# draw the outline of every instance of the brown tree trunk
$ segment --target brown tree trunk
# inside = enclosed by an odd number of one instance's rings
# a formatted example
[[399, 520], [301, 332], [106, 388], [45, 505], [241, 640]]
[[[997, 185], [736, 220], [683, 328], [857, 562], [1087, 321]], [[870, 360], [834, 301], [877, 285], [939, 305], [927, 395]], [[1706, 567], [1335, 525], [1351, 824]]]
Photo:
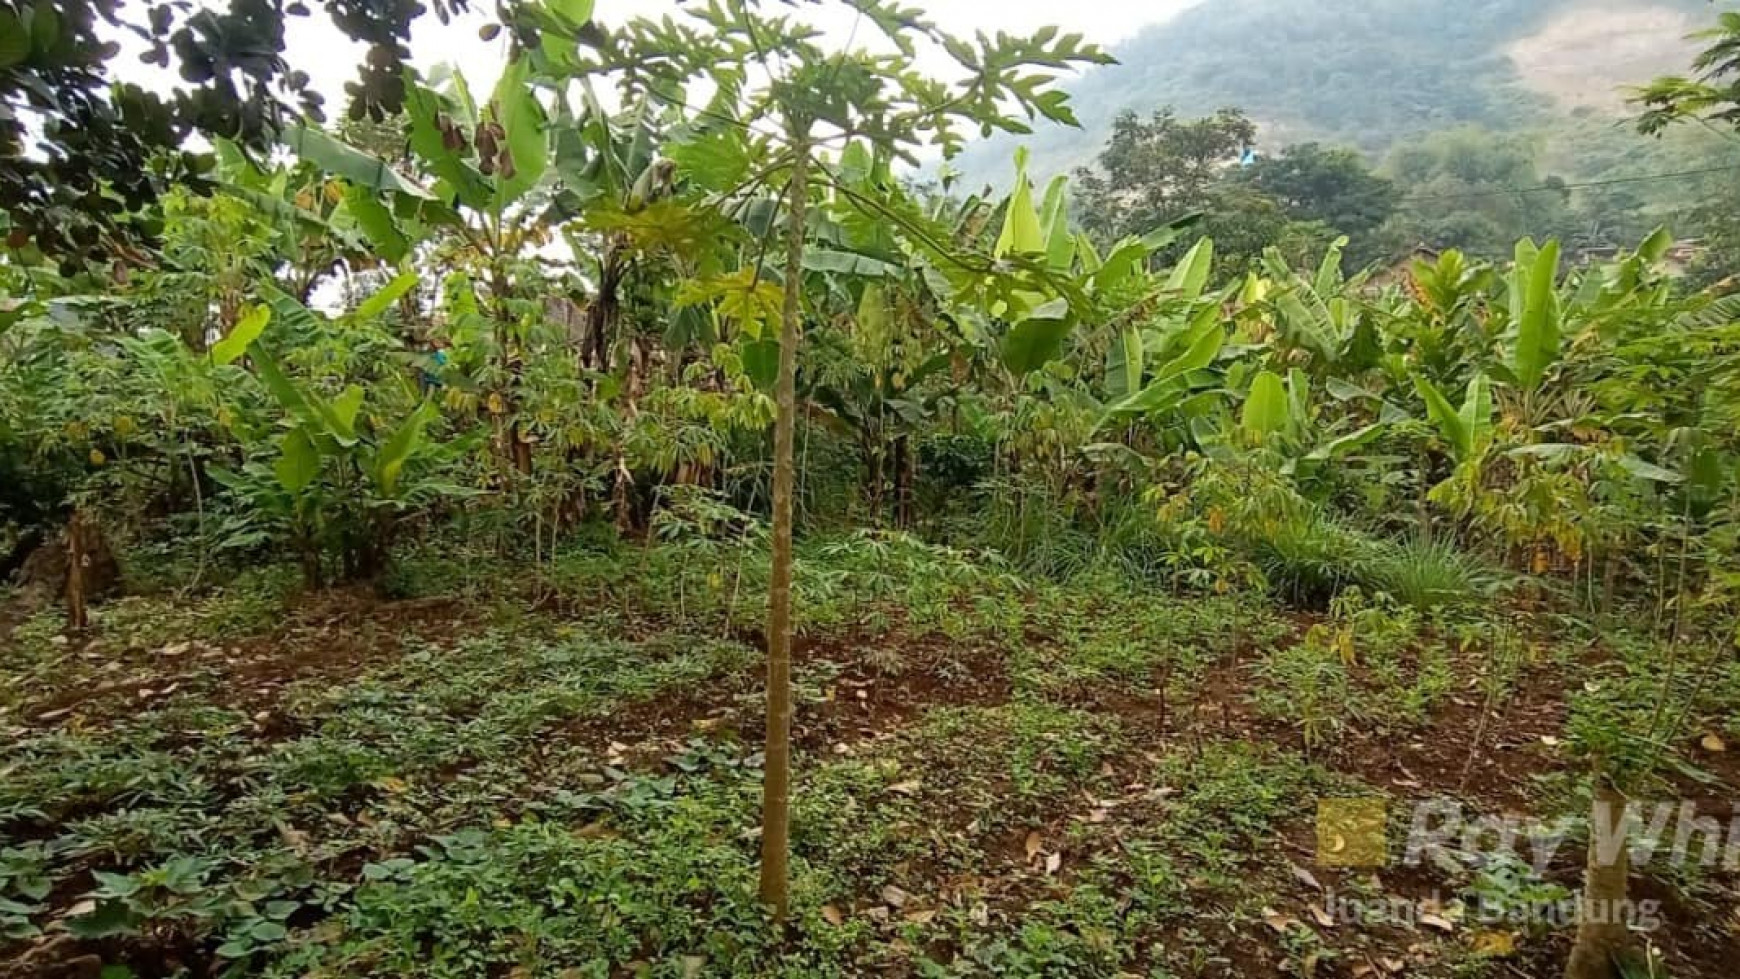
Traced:
[[1592, 803], [1590, 834], [1583, 893], [1580, 902], [1581, 917], [1575, 942], [1566, 968], [1565, 979], [1619, 979], [1621, 974], [1618, 963], [1629, 947], [1629, 935], [1620, 910], [1627, 900], [1629, 859], [1625, 836], [1625, 803], [1619, 792], [1603, 778], [1597, 784]]
[[784, 921], [789, 905], [789, 812], [792, 700], [791, 684], [793, 531], [796, 403], [795, 388], [796, 352], [800, 336], [802, 274], [809, 151], [805, 125], [795, 141], [793, 170], [790, 187], [781, 340], [776, 395], [772, 516], [771, 571], [767, 635], [768, 654], [766, 737], [759, 897], [772, 908], [776, 920]]

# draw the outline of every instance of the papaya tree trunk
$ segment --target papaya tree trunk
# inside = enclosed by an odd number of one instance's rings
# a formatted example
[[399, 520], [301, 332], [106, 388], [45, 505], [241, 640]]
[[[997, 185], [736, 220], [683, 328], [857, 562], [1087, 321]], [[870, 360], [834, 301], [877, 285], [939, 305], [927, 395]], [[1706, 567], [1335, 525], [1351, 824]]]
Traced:
[[1628, 890], [1629, 854], [1625, 837], [1625, 803], [1619, 792], [1599, 776], [1592, 803], [1590, 833], [1578, 931], [1565, 973], [1565, 979], [1620, 979], [1619, 962], [1629, 947], [1628, 930], [1620, 912], [1626, 901]]
[[789, 200], [782, 322], [777, 383], [772, 494], [772, 532], [768, 624], [767, 710], [760, 879], [760, 899], [772, 908], [776, 920], [784, 921], [789, 906], [789, 811], [792, 703], [791, 683], [793, 531], [796, 403], [795, 386], [796, 352], [800, 337], [802, 267], [809, 155], [807, 136], [801, 132], [795, 142]]

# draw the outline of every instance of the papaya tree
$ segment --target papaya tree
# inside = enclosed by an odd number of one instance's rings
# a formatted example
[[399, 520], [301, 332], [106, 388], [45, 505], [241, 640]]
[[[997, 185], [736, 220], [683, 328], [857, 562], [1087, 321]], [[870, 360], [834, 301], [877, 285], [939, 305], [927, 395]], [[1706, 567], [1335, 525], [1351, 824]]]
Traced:
[[[911, 247], [942, 253], [948, 248], [926, 231], [921, 216], [881, 195], [852, 189], [817, 154], [818, 146], [858, 138], [903, 159], [927, 144], [950, 156], [964, 144], [964, 128], [1026, 132], [1035, 117], [1074, 125], [1065, 95], [1051, 85], [1071, 65], [1110, 61], [1099, 49], [1050, 27], [1027, 39], [1001, 34], [964, 41], [946, 35], [914, 10], [879, 0], [795, 4], [797, 10], [839, 6], [873, 28], [893, 53], [850, 42], [834, 54], [822, 33], [779, 5], [752, 0], [733, 0], [686, 8], [680, 18], [637, 18], [615, 29], [563, 32], [560, 24], [539, 24], [548, 70], [559, 76], [613, 75], [631, 101], [644, 97], [671, 104], [686, 104], [691, 83], [701, 79], [716, 90], [704, 114], [735, 133], [724, 145], [743, 192], [720, 194], [715, 206], [730, 207], [752, 190], [777, 189], [785, 239], [783, 262], [770, 268], [763, 247], [732, 280], [752, 302], [767, 281], [778, 278], [780, 293], [777, 344], [772, 494], [773, 534], [768, 623], [768, 714], [760, 895], [783, 918], [788, 902], [792, 607], [791, 591], [797, 363], [804, 318], [803, 292], [812, 194], [837, 193], [870, 217], [901, 227]], [[920, 45], [953, 61], [966, 77], [952, 84], [928, 78], [918, 67]], [[996, 275], [991, 263], [962, 263], [980, 277]], [[776, 225], [768, 220], [762, 234], [769, 240]], [[691, 219], [672, 212], [673, 223]]]

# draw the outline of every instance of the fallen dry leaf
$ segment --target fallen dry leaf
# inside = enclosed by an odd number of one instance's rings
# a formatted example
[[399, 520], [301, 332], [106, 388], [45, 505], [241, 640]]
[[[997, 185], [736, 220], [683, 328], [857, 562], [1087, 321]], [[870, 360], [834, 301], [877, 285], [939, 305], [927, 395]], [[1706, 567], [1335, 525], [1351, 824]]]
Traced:
[[1063, 858], [1061, 853], [1054, 852], [1048, 855], [1045, 862], [1045, 870], [1048, 875], [1056, 874], [1061, 867]]
[[1419, 916], [1420, 923], [1447, 933], [1454, 932], [1455, 926], [1452, 922], [1437, 914], [1426, 913]]
[[1714, 753], [1722, 753], [1726, 751], [1726, 744], [1720, 736], [1713, 732], [1709, 732], [1704, 735], [1700, 743], [1705, 750]]
[[839, 909], [830, 904], [821, 906], [820, 913], [824, 920], [831, 925], [838, 927], [843, 924], [843, 916]]
[[1043, 841], [1041, 836], [1038, 831], [1030, 831], [1025, 840], [1024, 846], [1027, 860], [1030, 862], [1034, 860], [1037, 855], [1043, 847]]
[[1291, 928], [1301, 923], [1295, 918], [1281, 913], [1271, 908], [1265, 907], [1261, 912], [1264, 922], [1277, 933], [1284, 934]]
[[911, 796], [918, 794], [921, 786], [921, 780], [915, 779], [894, 784], [889, 787], [889, 792]]
[[895, 909], [900, 909], [911, 900], [912, 895], [895, 885], [890, 884], [881, 889], [880, 896], [884, 902]]

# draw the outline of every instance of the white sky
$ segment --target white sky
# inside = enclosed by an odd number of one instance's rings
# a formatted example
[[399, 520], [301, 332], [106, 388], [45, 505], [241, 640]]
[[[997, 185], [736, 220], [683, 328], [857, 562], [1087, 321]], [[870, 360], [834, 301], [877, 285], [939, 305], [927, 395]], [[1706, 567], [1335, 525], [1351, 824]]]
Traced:
[[[1081, 0], [1065, 4], [1052, 0], [902, 0], [906, 4], [925, 9], [931, 19], [950, 32], [970, 37], [975, 30], [1029, 33], [1048, 24], [1085, 35], [1088, 40], [1108, 46], [1128, 37], [1147, 25], [1161, 22], [1202, 0]], [[493, 19], [482, 12], [493, 7], [489, 0], [472, 0], [472, 12], [443, 27], [431, 12], [418, 21], [411, 46], [415, 63], [423, 70], [440, 63], [457, 64], [476, 90], [487, 90], [499, 72], [506, 50], [506, 37], [488, 43], [478, 38], [477, 27]], [[329, 116], [343, 111], [343, 83], [352, 79], [365, 48], [345, 37], [329, 22], [319, 4], [311, 4], [315, 11], [309, 17], [289, 19], [287, 61], [312, 76], [314, 87], [326, 95]], [[675, 0], [598, 0], [595, 17], [609, 26], [634, 16], [661, 16], [679, 9]], [[119, 77], [155, 88], [169, 88], [177, 82], [174, 74], [124, 56], [115, 61]], [[840, 8], [819, 22], [837, 44], [846, 42], [854, 15]], [[137, 41], [129, 35], [116, 37], [130, 53], [141, 49]], [[952, 65], [946, 57], [933, 68], [946, 78]]]

